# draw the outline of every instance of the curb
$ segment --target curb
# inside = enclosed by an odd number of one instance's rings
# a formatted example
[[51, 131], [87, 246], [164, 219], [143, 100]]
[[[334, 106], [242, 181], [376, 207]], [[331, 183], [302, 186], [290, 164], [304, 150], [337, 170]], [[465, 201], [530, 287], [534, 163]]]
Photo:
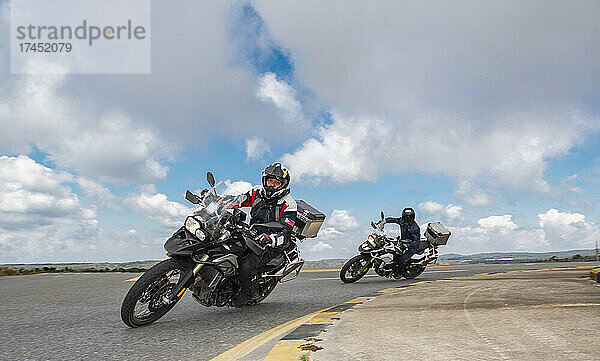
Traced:
[[590, 274], [590, 278], [595, 281], [598, 282], [600, 282], [600, 268], [595, 268], [591, 270]]
[[[488, 272], [465, 276], [460, 276], [445, 278], [437, 280], [421, 281], [401, 286], [379, 290], [343, 303], [317, 312], [309, 319], [287, 334], [280, 338], [264, 359], [264, 361], [289, 361], [310, 360], [310, 353], [323, 348], [315, 344], [319, 340], [318, 336], [323, 332], [327, 332], [327, 328], [336, 320], [340, 318], [341, 313], [378, 296], [405, 289], [410, 287], [439, 282], [498, 274], [529, 271], [539, 271], [556, 270], [575, 269], [577, 268], [559, 267], [557, 268], [548, 268], [533, 270], [515, 270], [495, 272]], [[590, 277], [599, 282], [600, 276], [600, 267], [592, 270]]]

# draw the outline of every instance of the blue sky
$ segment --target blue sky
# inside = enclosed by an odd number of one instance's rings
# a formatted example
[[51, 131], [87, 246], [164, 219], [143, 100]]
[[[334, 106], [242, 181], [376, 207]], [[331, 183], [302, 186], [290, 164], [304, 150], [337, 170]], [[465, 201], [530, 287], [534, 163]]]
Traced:
[[[469, 5], [470, 16], [463, 15], [466, 4], [439, 2], [439, 12], [417, 3], [379, 3], [368, 6], [358, 2], [248, 2], [190, 4], [180, 0], [168, 5], [152, 2], [152, 73], [147, 75], [10, 75], [6, 42], [0, 45], [0, 192], [0, 262], [116, 261], [163, 258], [163, 240], [177, 228], [191, 208], [183, 198], [184, 190], [205, 188], [205, 172], [210, 169], [219, 179], [258, 184], [263, 167], [274, 161], [283, 161], [291, 171], [293, 197], [306, 200], [329, 216], [319, 236], [300, 245], [306, 259], [350, 257], [380, 211], [397, 216], [406, 205], [416, 209], [419, 224], [441, 220], [454, 234], [442, 252], [539, 251], [593, 248], [600, 235], [599, 188], [600, 170], [599, 103], [600, 47], [596, 39], [600, 9], [591, 1], [571, 6], [533, 2], [515, 14], [519, 2], [496, 4], [493, 9]], [[2, 16], [1, 32], [8, 38], [7, 16]], [[553, 19], [557, 13], [570, 15], [558, 26]], [[499, 24], [513, 25], [499, 33]], [[6, 15], [7, 1], [0, 9]]]

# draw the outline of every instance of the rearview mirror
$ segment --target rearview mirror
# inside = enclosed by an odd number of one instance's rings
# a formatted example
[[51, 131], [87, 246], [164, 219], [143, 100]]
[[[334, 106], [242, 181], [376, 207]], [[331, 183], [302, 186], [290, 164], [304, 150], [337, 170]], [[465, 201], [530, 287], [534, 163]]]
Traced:
[[199, 204], [200, 202], [199, 198], [189, 190], [186, 190], [185, 199], [194, 204]]
[[215, 184], [215, 179], [212, 173], [211, 172], [207, 172], [207, 181], [212, 188], [214, 188]]
[[381, 220], [384, 220], [385, 219], [384, 214], [383, 210], [382, 212], [381, 210]]

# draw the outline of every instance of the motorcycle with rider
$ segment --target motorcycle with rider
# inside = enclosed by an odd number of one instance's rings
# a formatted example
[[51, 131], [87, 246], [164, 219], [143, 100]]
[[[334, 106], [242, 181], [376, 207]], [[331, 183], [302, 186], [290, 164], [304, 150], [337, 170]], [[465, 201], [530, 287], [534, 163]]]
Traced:
[[[199, 195], [186, 191], [185, 199], [198, 206], [185, 220], [184, 224], [164, 244], [168, 258], [150, 268], [134, 283], [123, 300], [121, 314], [122, 322], [131, 327], [138, 327], [150, 324], [163, 316], [179, 301], [187, 290], [191, 291], [193, 298], [203, 306], [229, 306], [238, 307], [255, 305], [264, 300], [278, 284], [296, 278], [304, 263], [297, 246], [297, 241], [316, 236], [326, 216], [302, 200], [295, 201], [289, 194], [289, 172], [279, 163], [275, 163], [264, 169], [262, 176], [262, 186], [254, 187], [250, 192], [243, 194], [231, 194], [226, 190], [217, 190], [222, 183], [216, 184], [213, 173], [207, 172], [207, 180], [212, 189], [204, 189]], [[246, 221], [247, 215], [240, 207], [250, 207], [250, 222]]]
[[[353, 257], [344, 264], [340, 272], [340, 279], [345, 283], [352, 283], [358, 281], [372, 268], [378, 276], [387, 277], [414, 279], [423, 273], [428, 265], [436, 264], [438, 257], [437, 246], [446, 245], [451, 233], [440, 222], [428, 223], [423, 237], [420, 236], [420, 229], [415, 220], [415, 211], [411, 208], [404, 208], [401, 218], [387, 217], [381, 211], [381, 219], [377, 222], [371, 222], [371, 226], [376, 230], [358, 247], [359, 254]], [[400, 235], [396, 237], [389, 236], [384, 229], [385, 224], [398, 223], [400, 230]]]

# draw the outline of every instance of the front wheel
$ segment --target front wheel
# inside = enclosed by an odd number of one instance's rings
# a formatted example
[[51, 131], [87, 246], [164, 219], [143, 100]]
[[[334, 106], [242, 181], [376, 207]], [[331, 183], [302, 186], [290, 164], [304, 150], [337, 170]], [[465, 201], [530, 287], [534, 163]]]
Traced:
[[167, 259], [153, 266], [140, 277], [131, 288], [125, 297], [121, 309], [121, 318], [126, 325], [132, 327], [140, 327], [151, 323], [157, 320], [165, 314], [176, 304], [179, 299], [173, 300], [170, 299], [171, 291], [179, 281], [185, 271], [185, 267], [181, 265], [172, 259]]
[[368, 271], [370, 267], [370, 256], [361, 254], [356, 256], [355, 256], [346, 262], [341, 269], [340, 274], [340, 279], [345, 283], [352, 283], [357, 281], [363, 277]]

